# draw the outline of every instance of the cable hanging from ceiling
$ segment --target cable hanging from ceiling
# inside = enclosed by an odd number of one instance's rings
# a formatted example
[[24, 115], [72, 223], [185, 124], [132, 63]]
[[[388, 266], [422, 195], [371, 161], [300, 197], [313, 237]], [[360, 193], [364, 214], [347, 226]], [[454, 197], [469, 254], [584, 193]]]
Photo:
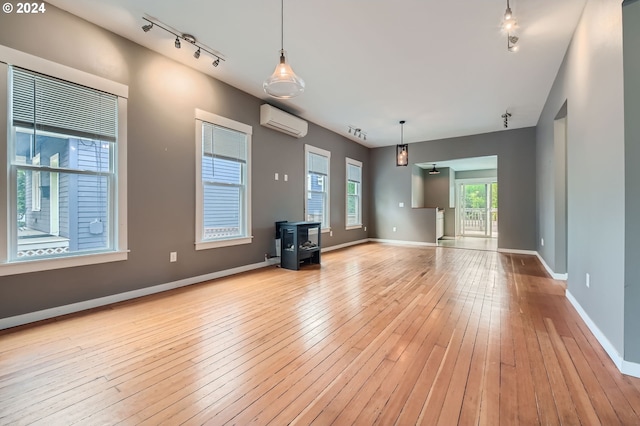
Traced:
[[182, 33], [155, 19], [151, 19], [146, 17], [141, 18], [148, 23], [141, 27], [144, 32], [148, 32], [155, 27], [157, 27], [175, 36], [174, 46], [179, 50], [182, 46], [182, 40], [197, 49], [194, 52], [193, 56], [197, 59], [201, 57], [202, 52], [205, 52], [213, 58], [212, 66], [217, 67], [220, 63], [220, 61], [225, 61], [221, 53], [197, 41], [196, 37], [187, 33]]

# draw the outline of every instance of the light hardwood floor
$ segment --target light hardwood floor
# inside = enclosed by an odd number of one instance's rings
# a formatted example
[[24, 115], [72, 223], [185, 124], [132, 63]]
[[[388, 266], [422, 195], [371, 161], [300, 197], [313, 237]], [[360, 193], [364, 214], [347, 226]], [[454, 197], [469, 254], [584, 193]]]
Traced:
[[640, 380], [620, 374], [564, 296], [564, 283], [550, 279], [535, 257], [471, 250], [395, 246], [371, 243], [323, 254], [322, 265], [292, 271], [271, 267], [0, 333], [0, 424], [92, 425], [111, 424], [145, 424], [330, 425], [496, 424], [640, 425]]

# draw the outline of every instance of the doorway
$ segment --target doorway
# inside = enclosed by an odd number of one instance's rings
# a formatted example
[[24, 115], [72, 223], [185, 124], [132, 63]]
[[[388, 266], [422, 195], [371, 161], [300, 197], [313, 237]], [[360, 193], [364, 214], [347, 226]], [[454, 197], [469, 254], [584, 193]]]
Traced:
[[497, 238], [498, 234], [498, 190], [497, 181], [493, 180], [460, 181], [457, 186], [458, 199], [457, 220], [456, 222], [457, 234], [464, 237]]

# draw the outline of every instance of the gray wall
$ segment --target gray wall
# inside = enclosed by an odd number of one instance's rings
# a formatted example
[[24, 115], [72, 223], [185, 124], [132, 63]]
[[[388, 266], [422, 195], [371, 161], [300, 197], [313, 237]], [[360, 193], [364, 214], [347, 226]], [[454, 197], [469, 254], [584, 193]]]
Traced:
[[[605, 0], [589, 0], [587, 4], [551, 90], [537, 125], [537, 184], [538, 226], [537, 250], [553, 270], [561, 261], [560, 254], [556, 252], [558, 238], [562, 238], [561, 209], [555, 205], [563, 200], [561, 178], [566, 172], [567, 234], [568, 253], [567, 264], [568, 277], [567, 286], [569, 291], [618, 352], [623, 354], [625, 212], [624, 130], [621, 2]], [[563, 150], [554, 144], [554, 121], [561, 116], [566, 101], [567, 124], [566, 171], [562, 157], [555, 154]], [[590, 274], [590, 288], [585, 287], [586, 273]], [[540, 237], [550, 244], [540, 245]], [[604, 166], [606, 173], [600, 172]]]
[[640, 225], [637, 220], [640, 216], [640, 169], [638, 165], [640, 158], [640, 2], [640, 1], [625, 1], [623, 10], [624, 64], [625, 126], [625, 219], [625, 309], [624, 358], [629, 361], [640, 362], [640, 336], [638, 332], [638, 325], [640, 321]]
[[[410, 164], [430, 161], [436, 158], [440, 161], [491, 155], [498, 155], [498, 191], [500, 214], [498, 245], [500, 249], [535, 250], [536, 228], [536, 199], [535, 128], [524, 128], [477, 135], [408, 144]], [[419, 242], [430, 242], [434, 237], [430, 235], [423, 235], [420, 230], [426, 218], [419, 212], [411, 211], [411, 167], [395, 167], [395, 146], [372, 149], [371, 166], [375, 173], [372, 177], [373, 195], [371, 202], [371, 216], [373, 220], [370, 237], [385, 239]], [[399, 202], [404, 202], [405, 208], [399, 208]], [[395, 233], [391, 230], [394, 226], [398, 229]]]
[[455, 179], [488, 179], [497, 177], [497, 169], [490, 169], [488, 170], [480, 170], [458, 171], [455, 172]]
[[[304, 143], [331, 151], [331, 222], [333, 237], [323, 234], [323, 246], [330, 246], [367, 238], [364, 229], [345, 231], [345, 156], [363, 161], [363, 187], [365, 204], [370, 195], [370, 150], [310, 122], [309, 134], [301, 140], [259, 126], [259, 107], [262, 101], [195, 70], [175, 62], [47, 4], [47, 14], [33, 15], [0, 14], [0, 44], [129, 85], [128, 118], [128, 226], [130, 255], [127, 261], [52, 271], [0, 277], [0, 319], [26, 313], [175, 281], [240, 266], [262, 262], [266, 252], [273, 252], [274, 222], [278, 220], [302, 220], [304, 197]], [[252, 198], [253, 244], [199, 251], [194, 251], [195, 207], [195, 150], [194, 111], [196, 107], [253, 126]], [[274, 180], [274, 172], [290, 175], [288, 182]], [[169, 263], [169, 251], [178, 251], [178, 263]], [[369, 222], [368, 209], [363, 209], [364, 226]]]
[[453, 237], [455, 234], [455, 209], [449, 207], [450, 195], [450, 179], [451, 169], [446, 167], [437, 169], [441, 172], [435, 175], [430, 175], [427, 169], [423, 170], [425, 197], [425, 206], [430, 207], [436, 207], [444, 210], [444, 235]]

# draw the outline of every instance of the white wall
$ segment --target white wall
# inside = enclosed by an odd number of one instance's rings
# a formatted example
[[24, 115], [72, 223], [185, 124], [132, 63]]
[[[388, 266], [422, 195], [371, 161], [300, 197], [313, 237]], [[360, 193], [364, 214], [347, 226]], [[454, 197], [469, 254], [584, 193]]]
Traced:
[[[624, 270], [625, 206], [623, 72], [622, 49], [622, 14], [621, 1], [603, 0], [589, 0], [549, 95], [537, 127], [538, 251], [550, 267], [554, 268], [558, 255], [551, 244], [540, 245], [540, 238], [551, 243], [556, 241], [556, 180], [564, 171], [554, 156], [554, 120], [567, 101], [567, 145], [568, 273], [568, 290], [601, 333], [601, 343], [611, 352], [612, 347], [620, 357], [624, 352]], [[590, 274], [590, 288], [585, 287], [586, 273]]]

